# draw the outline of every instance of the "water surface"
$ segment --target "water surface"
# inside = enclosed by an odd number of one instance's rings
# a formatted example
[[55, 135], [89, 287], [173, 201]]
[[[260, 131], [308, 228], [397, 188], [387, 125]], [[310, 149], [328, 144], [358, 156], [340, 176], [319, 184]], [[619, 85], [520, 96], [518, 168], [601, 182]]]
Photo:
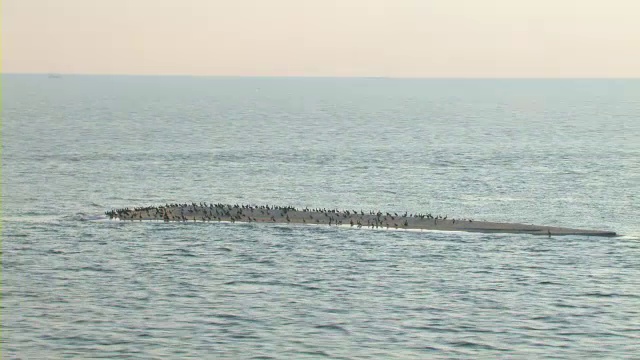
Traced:
[[[124, 355], [140, 358], [344, 358], [631, 358], [640, 353], [640, 161], [640, 80], [458, 80], [147, 77], [3, 75], [2, 221], [2, 348], [8, 358], [114, 357]], [[103, 211], [113, 208], [193, 201], [264, 204], [429, 213], [484, 220], [517, 222], [618, 231], [624, 237], [604, 238], [426, 232], [376, 231], [262, 224], [124, 223], [104, 220]]]

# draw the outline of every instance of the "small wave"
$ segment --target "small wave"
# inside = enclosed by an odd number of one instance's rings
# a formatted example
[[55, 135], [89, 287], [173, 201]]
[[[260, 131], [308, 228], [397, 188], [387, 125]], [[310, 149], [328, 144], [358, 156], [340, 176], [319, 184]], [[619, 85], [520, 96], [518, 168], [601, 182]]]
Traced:
[[7, 217], [3, 216], [2, 219], [3, 222], [8, 222], [29, 223], [52, 223], [57, 222], [64, 219], [64, 217], [59, 215], [30, 215], [28, 216], [11, 216]]
[[316, 350], [318, 351], [301, 351], [296, 353], [303, 355], [307, 355], [315, 357], [319, 356], [323, 357], [332, 358], [332, 356], [326, 352], [321, 350]]
[[318, 325], [314, 327], [317, 329], [330, 330], [340, 332], [347, 335], [351, 333], [350, 332], [338, 324], [327, 324], [323, 325]]
[[286, 226], [279, 225], [275, 226], [273, 228], [281, 231], [284, 232], [290, 233], [294, 231], [294, 229], [290, 227]]
[[171, 256], [190, 257], [197, 257], [197, 255], [194, 255], [191, 251], [179, 248], [178, 249], [174, 249], [169, 251], [162, 254], [162, 256]]
[[29, 237], [29, 234], [19, 233], [12, 234], [10, 233], [5, 233], [4, 235], [7, 237]]
[[590, 293], [585, 293], [578, 296], [584, 296], [602, 298], [627, 297], [630, 298], [640, 298], [640, 295], [617, 293], [592, 292]]
[[115, 272], [114, 270], [101, 267], [102, 266], [83, 266], [85, 267], [81, 267], [80, 270], [85, 271], [106, 272]]
[[298, 284], [273, 281], [267, 281], [263, 282], [257, 281], [229, 281], [224, 283], [224, 285], [246, 285], [269, 286], [279, 286], [290, 287], [301, 288], [307, 290], [319, 290], [320, 288], [313, 286]]
[[230, 334], [229, 337], [233, 339], [244, 339], [242, 340], [251, 339], [260, 339], [260, 337], [249, 333], [237, 333], [233, 334]]
[[462, 331], [456, 329], [450, 328], [441, 327], [429, 326], [416, 326], [404, 325], [406, 326], [402, 326], [402, 328], [412, 330], [426, 331], [436, 333], [457, 333]]
[[446, 312], [447, 310], [443, 308], [436, 307], [430, 306], [418, 306], [414, 307], [408, 307], [407, 309], [411, 311], [427, 312], [431, 313], [436, 312]]
[[493, 350], [504, 351], [505, 349], [500, 348], [487, 344], [475, 342], [467, 341], [457, 341], [455, 342], [449, 343], [455, 347], [479, 349], [488, 350]]
[[541, 281], [537, 283], [540, 285], [551, 285], [562, 286], [563, 284], [558, 282], [548, 281]]
[[67, 215], [59, 217], [61, 220], [74, 221], [89, 221], [93, 222], [100, 221], [113, 221], [120, 220], [116, 218], [112, 219], [107, 216], [103, 214], [88, 214], [83, 212], [79, 212], [72, 215]]
[[559, 303], [555, 303], [554, 306], [561, 308], [576, 308], [579, 306], [571, 305], [573, 304]]
[[218, 319], [222, 319], [228, 321], [244, 322], [249, 323], [259, 323], [263, 321], [261, 320], [256, 318], [252, 318], [240, 315], [238, 315], [230, 313], [214, 313], [209, 315], [209, 317], [212, 317]]
[[442, 349], [436, 347], [430, 346], [426, 346], [419, 348], [426, 351], [441, 351]]
[[105, 215], [89, 215], [83, 214], [79, 216], [79, 220], [82, 221], [100, 221], [111, 220]]

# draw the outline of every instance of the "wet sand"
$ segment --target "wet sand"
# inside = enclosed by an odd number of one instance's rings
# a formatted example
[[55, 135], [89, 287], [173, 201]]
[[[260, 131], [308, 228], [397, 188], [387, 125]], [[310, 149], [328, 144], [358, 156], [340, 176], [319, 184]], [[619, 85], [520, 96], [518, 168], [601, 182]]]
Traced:
[[200, 203], [202, 204], [179, 204], [129, 209], [120, 209], [107, 212], [110, 217], [126, 221], [133, 221], [152, 220], [170, 222], [243, 222], [309, 224], [335, 226], [349, 226], [359, 228], [364, 227], [386, 229], [457, 231], [491, 233], [522, 233], [547, 236], [570, 235], [603, 236], [618, 236], [615, 232], [610, 231], [588, 230], [559, 227], [479, 221], [467, 219], [453, 219], [427, 214], [403, 214], [354, 210], [304, 209], [296, 209], [289, 207], [255, 206], [241, 205], [212, 204]]

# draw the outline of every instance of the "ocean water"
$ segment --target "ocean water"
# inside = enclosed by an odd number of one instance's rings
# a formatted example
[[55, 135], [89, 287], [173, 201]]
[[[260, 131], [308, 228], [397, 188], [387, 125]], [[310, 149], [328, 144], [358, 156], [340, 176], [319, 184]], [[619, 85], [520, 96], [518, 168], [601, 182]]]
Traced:
[[[165, 77], [2, 75], [2, 355], [9, 359], [79, 358], [202, 359], [529, 358], [638, 358], [640, 351], [640, 80], [503, 80]], [[384, 231], [259, 224], [120, 222], [106, 220], [102, 213], [108, 209], [191, 201], [262, 204], [430, 213], [484, 220], [517, 222], [617, 231], [621, 237], [538, 237], [530, 235]]]

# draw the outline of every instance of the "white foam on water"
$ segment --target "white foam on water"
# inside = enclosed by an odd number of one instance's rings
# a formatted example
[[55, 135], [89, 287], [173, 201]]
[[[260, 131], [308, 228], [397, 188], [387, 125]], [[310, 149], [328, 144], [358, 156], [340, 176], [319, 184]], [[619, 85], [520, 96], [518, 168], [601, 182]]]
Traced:
[[[255, 222], [237, 221], [233, 222], [229, 221], [208, 221], [204, 222], [200, 221], [196, 221], [196, 223], [209, 223], [213, 224], [218, 223], [242, 225], [250, 224], [288, 226], [299, 227], [308, 226], [332, 228], [348, 229], [362, 231], [386, 231], [405, 232], [422, 233], [420, 232], [430, 233], [451, 234], [453, 233], [465, 235], [472, 234], [473, 232], [457, 230], [418, 229], [409, 229], [389, 227], [390, 228], [383, 227], [375, 228], [363, 226], [360, 228], [354, 225], [353, 228], [350, 224], [334, 225], [311, 223], [297, 223], [275, 222]], [[166, 222], [160, 219], [152, 219], [132, 220], [128, 219], [124, 220], [117, 218], [110, 219], [108, 218], [94, 221], [121, 221], [125, 223], [194, 223], [194, 220], [186, 221], [172, 221]]]

